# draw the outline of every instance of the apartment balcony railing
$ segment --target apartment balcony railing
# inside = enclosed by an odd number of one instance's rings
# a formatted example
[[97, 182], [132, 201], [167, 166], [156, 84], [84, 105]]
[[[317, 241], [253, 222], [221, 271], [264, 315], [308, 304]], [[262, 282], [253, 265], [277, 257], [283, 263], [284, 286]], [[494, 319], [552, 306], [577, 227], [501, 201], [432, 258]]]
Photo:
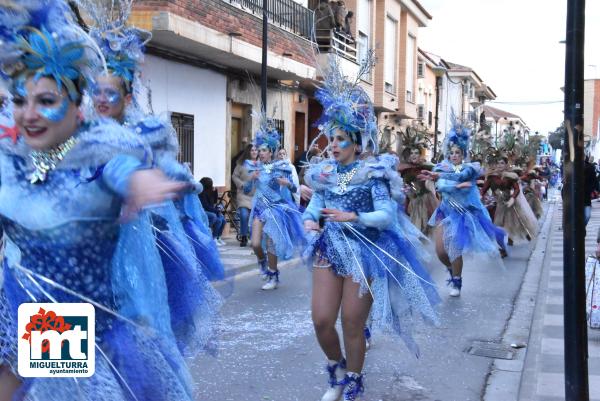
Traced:
[[315, 29], [316, 42], [321, 53], [334, 53], [351, 61], [357, 64], [357, 49], [355, 41], [352, 38], [345, 34], [332, 29]]
[[[312, 41], [313, 34], [314, 12], [292, 0], [267, 0], [268, 6], [268, 12], [267, 14], [269, 22], [306, 39]], [[262, 18], [263, 10], [263, 0], [222, 0], [226, 2], [239, 7], [243, 10], [258, 16]]]

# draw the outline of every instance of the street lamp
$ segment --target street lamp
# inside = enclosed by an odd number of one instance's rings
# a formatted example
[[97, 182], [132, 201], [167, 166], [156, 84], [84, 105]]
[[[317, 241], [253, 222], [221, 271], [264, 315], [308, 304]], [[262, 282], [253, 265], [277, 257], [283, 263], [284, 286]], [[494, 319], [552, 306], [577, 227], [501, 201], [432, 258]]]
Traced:
[[433, 154], [434, 164], [437, 160], [438, 135], [438, 128], [439, 120], [438, 116], [439, 112], [439, 95], [441, 88], [442, 81], [442, 77], [446, 74], [447, 70], [446, 68], [440, 65], [437, 65], [431, 68], [436, 78], [436, 103], [435, 108], [434, 141], [434, 147]]

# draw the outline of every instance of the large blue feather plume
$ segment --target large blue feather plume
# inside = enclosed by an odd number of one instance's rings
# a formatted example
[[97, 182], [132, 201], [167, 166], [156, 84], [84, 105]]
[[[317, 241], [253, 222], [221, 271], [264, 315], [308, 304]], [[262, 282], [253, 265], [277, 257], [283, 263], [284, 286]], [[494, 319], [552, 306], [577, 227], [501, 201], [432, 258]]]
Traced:
[[262, 146], [266, 146], [274, 153], [278, 150], [280, 146], [281, 134], [277, 130], [274, 125], [274, 121], [266, 116], [264, 112], [260, 115], [260, 127], [256, 134], [254, 142], [255, 146], [258, 148]]
[[85, 83], [95, 76], [94, 67], [101, 64], [102, 56], [92, 49], [96, 45], [76, 23], [70, 7], [65, 0], [3, 0], [0, 4], [0, 64], [5, 77], [13, 78], [22, 77], [22, 73], [33, 74], [34, 78], [48, 77], [55, 80], [59, 89], [65, 88], [70, 98], [75, 101], [79, 96], [77, 83]]
[[468, 151], [470, 147], [470, 143], [472, 130], [460, 119], [452, 112], [452, 126], [450, 130], [446, 136], [446, 153], [448, 153], [452, 147], [456, 146], [460, 148], [463, 154], [467, 158], [469, 155]]
[[71, 99], [74, 100], [79, 96], [74, 82], [78, 80], [80, 76], [82, 66], [86, 64], [85, 54], [84, 49], [86, 44], [82, 41], [68, 41], [60, 44], [56, 39], [57, 35], [50, 34], [46, 28], [42, 26], [41, 30], [30, 28], [29, 36], [20, 36], [19, 47], [24, 53], [22, 60], [27, 69], [35, 72], [34, 80], [43, 77], [52, 77], [57, 83], [58, 89], [61, 90], [64, 85]]
[[151, 37], [151, 33], [128, 25], [128, 21], [131, 14], [133, 0], [113, 0], [109, 2], [99, 2], [95, 0], [76, 0], [79, 5], [92, 20], [92, 28], [90, 33], [107, 60], [107, 67], [112, 74], [121, 78], [130, 89], [144, 59], [144, 47]]
[[314, 143], [322, 136], [329, 138], [331, 132], [338, 128], [348, 133], [354, 142], [362, 145], [363, 151], [369, 150], [377, 154], [377, 121], [373, 105], [368, 95], [360, 85], [360, 80], [371, 71], [375, 61], [372, 50], [361, 64], [359, 72], [355, 80], [351, 81], [344, 75], [336, 57], [330, 57], [328, 68], [325, 72], [323, 85], [315, 91], [315, 97], [323, 107], [323, 114], [315, 124], [320, 130], [319, 136], [315, 138]]

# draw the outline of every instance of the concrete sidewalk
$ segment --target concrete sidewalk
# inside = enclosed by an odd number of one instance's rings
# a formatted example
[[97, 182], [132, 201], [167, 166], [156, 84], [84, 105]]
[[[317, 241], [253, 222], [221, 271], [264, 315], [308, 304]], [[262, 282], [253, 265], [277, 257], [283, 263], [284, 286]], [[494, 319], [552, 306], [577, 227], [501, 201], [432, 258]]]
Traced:
[[[256, 271], [258, 274], [258, 267], [256, 257], [249, 243], [246, 247], [241, 247], [235, 236], [231, 236], [224, 238], [226, 245], [219, 248], [221, 259], [224, 265], [226, 277], [234, 277], [250, 271]], [[283, 268], [289, 265], [296, 263], [298, 259], [287, 260], [289, 261], [281, 261], [277, 264], [279, 268]]]
[[[519, 347], [513, 360], [495, 360], [493, 368], [488, 380], [484, 401], [564, 401], [564, 362], [563, 263], [562, 205], [559, 198], [548, 205], [548, 213], [535, 249], [530, 259], [527, 273], [524, 279], [520, 293], [516, 300], [512, 316], [507, 324], [502, 343], [513, 344]], [[588, 329], [590, 400], [600, 401], [600, 330]], [[592, 217], [587, 227], [586, 254], [593, 254], [596, 246], [596, 235], [600, 222], [600, 203], [594, 203]]]
[[[536, 307], [530, 339], [530, 344], [521, 385], [520, 400], [545, 401], [555, 401], [564, 400], [564, 344], [563, 263], [562, 204], [557, 203], [552, 220], [544, 263], [544, 270]], [[588, 339], [590, 400], [600, 400], [600, 330], [588, 329]], [[592, 217], [587, 227], [587, 235], [585, 243], [586, 254], [594, 254], [596, 246], [596, 234], [600, 225], [600, 204], [594, 201]]]
[[234, 236], [224, 238], [226, 245], [219, 248], [221, 259], [224, 265], [227, 277], [234, 276], [250, 270], [257, 267], [256, 257], [249, 243], [247, 247], [240, 247], [238, 242]]

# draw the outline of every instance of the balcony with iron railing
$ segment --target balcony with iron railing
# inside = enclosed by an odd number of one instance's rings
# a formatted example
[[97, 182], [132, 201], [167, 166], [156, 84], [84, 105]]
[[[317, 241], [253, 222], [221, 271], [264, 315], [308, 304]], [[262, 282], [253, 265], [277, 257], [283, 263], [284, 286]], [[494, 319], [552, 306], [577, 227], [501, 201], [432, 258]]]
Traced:
[[[267, 0], [267, 16], [270, 23], [306, 39], [312, 41], [313, 36], [314, 16], [313, 11], [292, 0]], [[263, 0], [222, 0], [225, 2], [257, 16], [262, 18], [263, 12]]]
[[334, 29], [315, 29], [315, 37], [320, 53], [333, 53], [357, 64], [357, 48], [356, 43], [352, 37]]

